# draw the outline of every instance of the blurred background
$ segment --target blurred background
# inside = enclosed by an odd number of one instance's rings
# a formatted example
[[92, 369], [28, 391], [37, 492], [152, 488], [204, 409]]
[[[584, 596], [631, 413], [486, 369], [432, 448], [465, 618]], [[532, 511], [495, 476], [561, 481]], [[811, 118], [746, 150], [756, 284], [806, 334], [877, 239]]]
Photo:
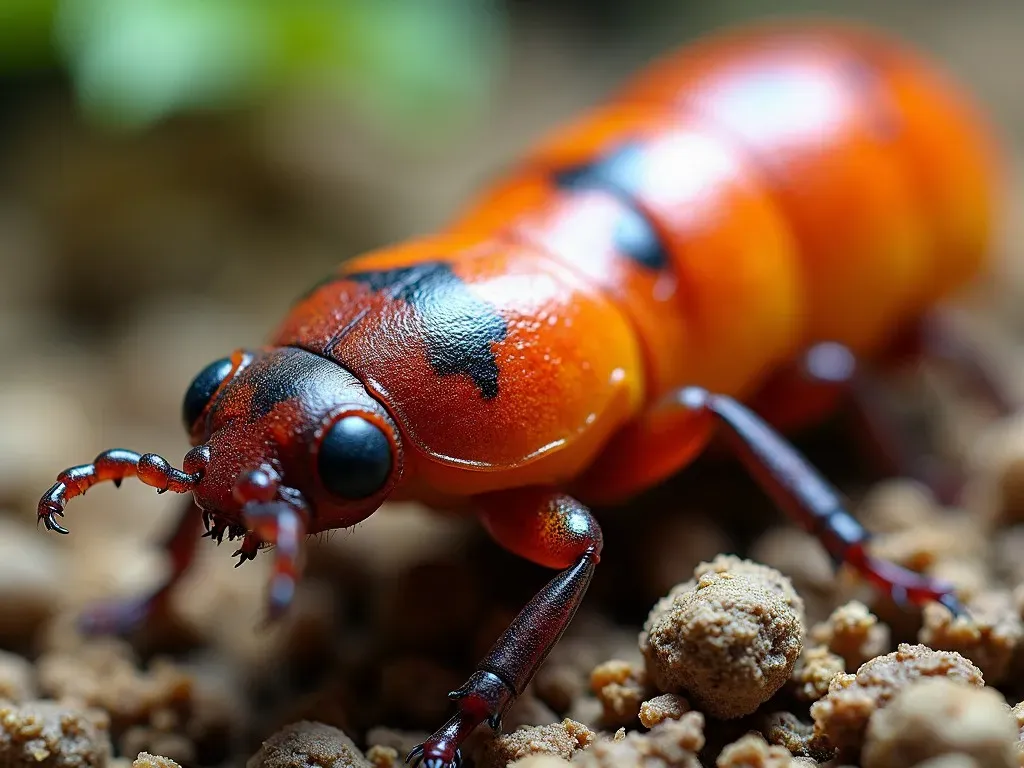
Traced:
[[[296, 296], [345, 257], [437, 227], [543, 132], [597, 100], [655, 56], [718, 27], [754, 19], [818, 13], [824, 4], [809, 2], [587, 0], [0, 0], [0, 512], [0, 594], [40, 594], [40, 605], [70, 604], [116, 592], [138, 592], [154, 577], [154, 550], [141, 546], [165, 531], [174, 502], [132, 482], [116, 493], [108, 486], [73, 504], [67, 522], [74, 535], [61, 539], [35, 531], [35, 503], [58, 471], [114, 445], [159, 452], [177, 463], [188, 447], [179, 419], [181, 394], [199, 368], [236, 347], [260, 343]], [[1004, 167], [1014, 190], [1024, 132], [1024, 5], [1017, 0], [935, 3], [930, 0], [846, 0], [827, 4], [828, 16], [867, 21], [908, 39], [963, 83], [992, 117], [1008, 148]], [[1024, 314], [1015, 309], [1022, 253], [1012, 234], [1020, 229], [1011, 203], [999, 284], [997, 325], [1012, 336], [1024, 328]], [[216, 631], [250, 633], [259, 617], [262, 563], [234, 574], [239, 621]], [[331, 542], [344, 559], [372, 561], [375, 555], [346, 534]], [[25, 645], [27, 614], [0, 627], [8, 645]], [[378, 521], [379, 515], [360, 528], [391, 525], [390, 531], [454, 530]], [[192, 586], [193, 610], [216, 611], [213, 597]], [[660, 581], [652, 596], [693, 566], [689, 561]], [[227, 550], [216, 553], [218, 573], [232, 570]]]

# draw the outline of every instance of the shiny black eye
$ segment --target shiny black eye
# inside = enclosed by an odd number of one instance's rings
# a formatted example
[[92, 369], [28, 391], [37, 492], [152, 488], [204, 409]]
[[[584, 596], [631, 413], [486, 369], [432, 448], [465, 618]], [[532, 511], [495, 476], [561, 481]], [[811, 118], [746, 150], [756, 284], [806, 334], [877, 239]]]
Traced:
[[334, 423], [321, 440], [317, 461], [320, 478], [326, 489], [336, 496], [346, 499], [362, 499], [373, 495], [379, 491], [387, 481], [392, 469], [392, 450], [389, 440], [381, 430], [369, 421], [358, 416], [347, 416]]
[[182, 415], [186, 430], [190, 431], [223, 381], [231, 372], [233, 365], [229, 358], [223, 358], [210, 364], [197, 375], [190, 385], [185, 395], [182, 408]]

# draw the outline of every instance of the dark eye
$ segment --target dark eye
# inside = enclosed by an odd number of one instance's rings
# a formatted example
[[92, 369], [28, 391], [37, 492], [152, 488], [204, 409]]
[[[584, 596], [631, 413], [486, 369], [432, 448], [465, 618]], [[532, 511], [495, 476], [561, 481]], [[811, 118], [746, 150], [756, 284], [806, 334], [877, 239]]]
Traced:
[[223, 381], [230, 373], [233, 367], [231, 360], [226, 357], [210, 364], [197, 375], [190, 385], [185, 395], [182, 410], [182, 415], [186, 430], [190, 431]]
[[334, 495], [347, 499], [361, 499], [374, 495], [383, 487], [392, 470], [392, 450], [389, 440], [381, 430], [369, 421], [358, 416], [347, 416], [334, 423], [321, 440], [317, 461], [319, 474], [324, 486]]

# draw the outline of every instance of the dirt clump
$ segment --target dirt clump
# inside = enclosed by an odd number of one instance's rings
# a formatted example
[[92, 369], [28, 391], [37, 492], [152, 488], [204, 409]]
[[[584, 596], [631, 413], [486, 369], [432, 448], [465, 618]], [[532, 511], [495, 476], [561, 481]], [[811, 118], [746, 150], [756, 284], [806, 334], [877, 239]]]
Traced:
[[479, 768], [502, 768], [509, 763], [519, 760], [528, 756], [544, 754], [569, 759], [592, 743], [596, 737], [590, 729], [580, 723], [567, 719], [559, 723], [547, 726], [524, 727], [512, 732], [501, 735], [485, 746], [478, 762]]
[[675, 694], [662, 694], [642, 703], [640, 707], [639, 716], [640, 721], [646, 728], [650, 728], [666, 720], [679, 719], [687, 712], [692, 710], [689, 703], [683, 698]]
[[15, 703], [25, 701], [35, 697], [37, 693], [36, 672], [35, 667], [26, 659], [16, 654], [0, 651], [0, 699]]
[[313, 722], [301, 721], [287, 726], [264, 741], [261, 747], [246, 763], [246, 768], [373, 768], [373, 766], [345, 733], [339, 729]]
[[923, 678], [943, 677], [965, 686], [984, 687], [982, 672], [971, 662], [955, 652], [937, 651], [922, 645], [901, 644], [895, 652], [869, 660], [854, 673], [835, 676], [830, 685], [828, 693], [811, 706], [810, 712], [815, 724], [815, 736], [846, 753], [859, 753], [870, 718], [875, 712], [884, 709], [900, 691], [912, 683]]
[[159, 755], [155, 755], [142, 751], [132, 763], [132, 768], [180, 768], [179, 764], [169, 758]]
[[955, 617], [942, 606], [933, 603], [924, 607], [923, 625], [918, 634], [919, 642], [936, 649], [956, 651], [973, 662], [980, 668], [989, 684], [1002, 684], [1010, 674], [1015, 657], [1024, 635], [1024, 624], [1010, 592], [989, 590], [976, 596], [967, 604], [968, 615]]
[[795, 757], [785, 748], [768, 744], [763, 737], [755, 733], [751, 733], [728, 745], [720, 752], [715, 764], [716, 768], [813, 768], [818, 764], [811, 758]]
[[946, 678], [925, 678], [909, 684], [893, 698], [885, 709], [876, 711], [869, 720], [862, 755], [863, 768], [902, 768], [947, 755], [965, 755], [990, 768], [1015, 768], [1018, 728], [1009, 714], [1003, 698], [995, 689], [970, 687]]
[[600, 665], [591, 672], [591, 687], [603, 707], [603, 724], [608, 727], [617, 727], [629, 725], [638, 718], [642, 704], [649, 690], [644, 669], [621, 660], [611, 660]]
[[846, 667], [843, 658], [833, 653], [825, 646], [805, 648], [794, 667], [790, 680], [797, 698], [809, 702], [816, 701], [826, 695], [832, 680], [837, 676], [844, 673]]
[[649, 679], [663, 692], [684, 693], [707, 714], [722, 718], [733, 718], [752, 713], [786, 683], [802, 650], [803, 624], [803, 603], [786, 577], [771, 568], [731, 556], [720, 556], [710, 563], [702, 563], [694, 570], [694, 580], [679, 585], [653, 607], [640, 637], [640, 647], [646, 660]]
[[878, 618], [860, 601], [850, 601], [834, 610], [827, 620], [812, 626], [809, 635], [813, 641], [827, 647], [828, 650], [842, 658], [846, 670], [854, 670], [870, 659], [885, 653], [890, 649], [890, 631], [888, 626], [879, 622]]
[[0, 764], [12, 768], [83, 768], [105, 766], [110, 756], [109, 719], [105, 713], [97, 709], [77, 707], [69, 704], [39, 700], [16, 705], [0, 701]]
[[705, 718], [698, 712], [687, 712], [679, 719], [667, 720], [657, 725], [648, 732], [632, 732], [619, 738], [604, 738], [574, 757], [572, 764], [584, 768], [701, 768], [698, 754], [705, 744], [704, 730]]

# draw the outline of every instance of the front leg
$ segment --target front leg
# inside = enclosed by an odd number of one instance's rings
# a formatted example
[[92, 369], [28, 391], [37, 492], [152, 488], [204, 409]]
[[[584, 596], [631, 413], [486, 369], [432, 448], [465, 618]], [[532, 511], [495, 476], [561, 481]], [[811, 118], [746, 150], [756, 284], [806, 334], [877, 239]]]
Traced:
[[511, 552], [544, 566], [563, 569], [525, 606], [495, 643], [465, 684], [448, 696], [457, 701], [458, 712], [425, 742], [414, 749], [408, 759], [432, 768], [448, 768], [460, 763], [459, 747], [472, 731], [484, 720], [497, 731], [503, 715], [518, 695], [522, 693], [569, 624], [582, 601], [599, 560], [603, 542], [600, 528], [588, 509], [571, 497], [548, 489], [527, 489], [480, 496], [480, 517], [484, 526], [496, 541]]

